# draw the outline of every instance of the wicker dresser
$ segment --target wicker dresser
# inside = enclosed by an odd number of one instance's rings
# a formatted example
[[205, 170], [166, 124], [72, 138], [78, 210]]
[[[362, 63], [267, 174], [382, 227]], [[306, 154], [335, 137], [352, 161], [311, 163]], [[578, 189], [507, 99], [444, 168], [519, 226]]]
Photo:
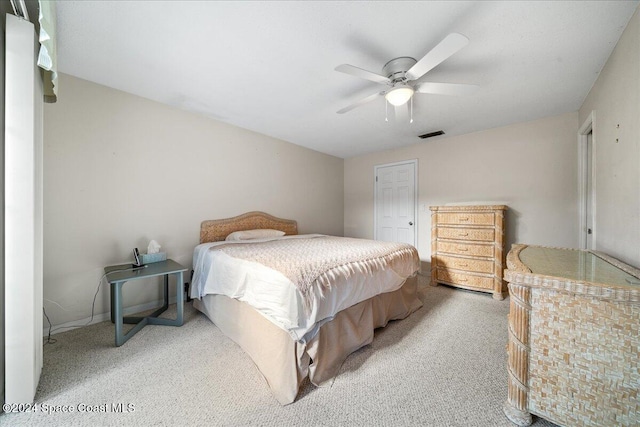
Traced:
[[480, 206], [431, 206], [432, 216], [432, 245], [431, 266], [432, 278], [431, 283], [434, 287], [439, 283], [446, 284], [467, 289], [492, 293], [494, 299], [503, 300], [506, 288], [503, 281], [504, 213], [507, 207], [503, 205], [484, 205]]
[[510, 300], [508, 354], [508, 395], [504, 410], [508, 418], [519, 426], [530, 426], [534, 414], [563, 426], [640, 426], [640, 336], [638, 329], [640, 322], [640, 271], [602, 253], [581, 250], [518, 245], [513, 246], [506, 259], [508, 268], [505, 272], [505, 279], [509, 282]]

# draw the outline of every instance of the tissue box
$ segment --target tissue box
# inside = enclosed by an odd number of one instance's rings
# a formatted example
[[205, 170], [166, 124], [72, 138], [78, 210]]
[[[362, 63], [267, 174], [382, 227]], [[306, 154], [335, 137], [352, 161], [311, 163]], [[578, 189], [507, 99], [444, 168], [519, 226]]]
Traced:
[[166, 259], [166, 252], [158, 252], [160, 253], [148, 254], [141, 254], [141, 260], [142, 264], [146, 264], [158, 262], [167, 260]]

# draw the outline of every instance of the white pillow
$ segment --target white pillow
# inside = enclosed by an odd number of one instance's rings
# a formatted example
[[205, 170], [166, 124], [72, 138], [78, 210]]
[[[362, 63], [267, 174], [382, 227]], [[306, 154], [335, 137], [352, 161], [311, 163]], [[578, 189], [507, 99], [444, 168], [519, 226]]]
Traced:
[[257, 239], [273, 237], [277, 237], [284, 236], [286, 232], [282, 231], [273, 229], [255, 229], [251, 230], [236, 231], [230, 234], [226, 237], [225, 241], [235, 241]]

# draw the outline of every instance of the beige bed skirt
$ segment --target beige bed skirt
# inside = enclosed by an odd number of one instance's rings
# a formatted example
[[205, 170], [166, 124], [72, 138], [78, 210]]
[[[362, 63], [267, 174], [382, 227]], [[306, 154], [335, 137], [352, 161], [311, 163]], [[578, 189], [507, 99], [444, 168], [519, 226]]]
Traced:
[[291, 403], [295, 400], [300, 384], [307, 375], [313, 384], [320, 386], [334, 378], [338, 374], [342, 364], [349, 354], [372, 342], [375, 328], [386, 326], [389, 320], [403, 319], [423, 305], [417, 296], [417, 277], [407, 279], [400, 289], [372, 297], [338, 313], [333, 320], [323, 325], [316, 336], [308, 344], [301, 344], [291, 339], [288, 333], [276, 326], [246, 303], [221, 295], [208, 295], [199, 300], [194, 300], [194, 307], [204, 313], [226, 335], [238, 344], [249, 355], [265, 378], [275, 397], [283, 405]]

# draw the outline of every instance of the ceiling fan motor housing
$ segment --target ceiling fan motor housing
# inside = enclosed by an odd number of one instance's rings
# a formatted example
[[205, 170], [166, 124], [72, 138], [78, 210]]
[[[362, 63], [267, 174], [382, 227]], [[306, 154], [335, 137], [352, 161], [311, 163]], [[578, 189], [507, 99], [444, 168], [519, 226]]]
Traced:
[[382, 74], [388, 77], [394, 84], [400, 82], [405, 82], [407, 79], [405, 75], [407, 71], [417, 63], [416, 59], [409, 57], [398, 57], [387, 62], [384, 66], [382, 70]]

